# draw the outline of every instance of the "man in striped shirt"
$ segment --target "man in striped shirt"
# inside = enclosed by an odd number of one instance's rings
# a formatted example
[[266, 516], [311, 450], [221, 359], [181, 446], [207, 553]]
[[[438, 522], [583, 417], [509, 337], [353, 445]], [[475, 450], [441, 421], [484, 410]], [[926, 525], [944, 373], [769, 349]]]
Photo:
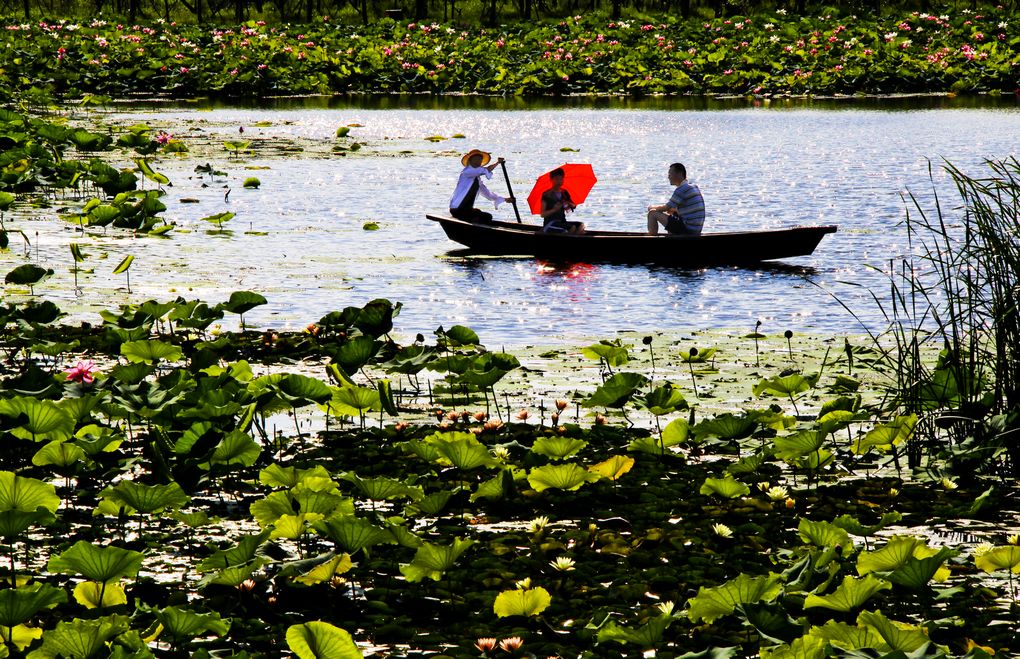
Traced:
[[701, 233], [705, 217], [705, 206], [702, 194], [699, 188], [687, 181], [686, 167], [680, 163], [674, 163], [669, 167], [668, 174], [669, 182], [676, 187], [669, 201], [665, 205], [649, 206], [647, 220], [648, 234], [657, 236], [659, 225], [663, 226], [669, 234], [688, 235], [697, 235]]

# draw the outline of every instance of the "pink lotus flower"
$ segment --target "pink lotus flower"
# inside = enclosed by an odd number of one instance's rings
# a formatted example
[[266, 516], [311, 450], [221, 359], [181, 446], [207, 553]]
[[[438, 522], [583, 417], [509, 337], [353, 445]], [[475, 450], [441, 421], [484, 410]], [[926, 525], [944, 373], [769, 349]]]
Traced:
[[499, 644], [501, 649], [506, 652], [511, 652], [519, 649], [523, 644], [523, 638], [516, 636], [503, 639]]
[[483, 652], [486, 652], [494, 649], [497, 642], [496, 638], [487, 637], [483, 637], [478, 639], [475, 645], [476, 648]]
[[86, 384], [91, 384], [94, 380], [93, 374], [97, 369], [96, 364], [89, 359], [84, 361], [78, 361], [74, 367], [66, 371], [66, 379], [71, 382], [76, 382]]

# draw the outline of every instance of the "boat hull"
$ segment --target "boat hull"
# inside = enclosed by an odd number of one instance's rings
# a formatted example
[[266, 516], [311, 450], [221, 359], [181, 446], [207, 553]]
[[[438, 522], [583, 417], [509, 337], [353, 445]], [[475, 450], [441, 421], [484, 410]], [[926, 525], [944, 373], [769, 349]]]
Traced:
[[688, 268], [734, 265], [751, 265], [763, 262], [810, 255], [826, 234], [836, 232], [837, 226], [802, 227], [748, 232], [707, 233], [696, 236], [666, 235], [651, 236], [643, 233], [594, 231], [579, 235], [543, 233], [540, 227], [534, 225], [497, 222], [478, 224], [443, 216], [426, 215], [427, 218], [440, 224], [449, 238], [478, 254], [498, 256], [527, 256], [562, 262], [650, 263]]

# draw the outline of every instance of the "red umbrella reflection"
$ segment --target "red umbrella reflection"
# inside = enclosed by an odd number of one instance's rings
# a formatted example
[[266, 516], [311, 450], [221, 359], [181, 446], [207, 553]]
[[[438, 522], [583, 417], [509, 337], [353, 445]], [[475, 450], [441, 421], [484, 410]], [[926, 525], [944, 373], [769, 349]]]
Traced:
[[[567, 191], [574, 204], [580, 204], [584, 202], [587, 196], [597, 181], [592, 166], [588, 164], [578, 164], [564, 164], [558, 168], [564, 170], [564, 178], [563, 189]], [[549, 171], [539, 177], [534, 187], [528, 196], [528, 202], [531, 212], [536, 215], [541, 213], [541, 198], [543, 193], [552, 187]]]

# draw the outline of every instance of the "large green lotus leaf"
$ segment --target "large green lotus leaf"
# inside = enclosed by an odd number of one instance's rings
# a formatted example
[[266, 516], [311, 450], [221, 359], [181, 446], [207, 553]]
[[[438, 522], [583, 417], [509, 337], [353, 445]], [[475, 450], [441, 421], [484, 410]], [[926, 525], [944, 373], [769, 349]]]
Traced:
[[352, 483], [366, 497], [373, 500], [386, 500], [404, 498], [408, 498], [414, 501], [420, 500], [425, 494], [420, 486], [411, 486], [401, 481], [386, 477], [379, 477], [362, 479], [352, 472], [340, 476], [341, 479]]
[[440, 327], [434, 333], [450, 347], [479, 345], [480, 341], [478, 334], [470, 328], [462, 325], [455, 325], [446, 330]]
[[249, 508], [250, 513], [263, 530], [272, 525], [278, 519], [284, 515], [293, 514], [296, 510], [290, 491], [277, 491], [269, 494], [263, 499], [252, 503]]
[[681, 392], [671, 384], [667, 384], [656, 388], [644, 396], [640, 403], [653, 415], [658, 416], [671, 413], [679, 409], [686, 409], [688, 405]]
[[218, 305], [219, 308], [232, 313], [239, 314], [243, 314], [258, 306], [264, 305], [268, 302], [266, 298], [260, 294], [248, 291], [236, 291], [232, 293], [227, 301]]
[[574, 463], [548, 465], [535, 468], [528, 473], [528, 482], [533, 489], [540, 492], [551, 488], [565, 490], [577, 490], [586, 483], [598, 481], [601, 477], [597, 474], [593, 473]]
[[917, 421], [917, 415], [898, 416], [890, 423], [877, 426], [864, 435], [853, 442], [852, 449], [856, 455], [863, 455], [873, 448], [884, 453], [910, 439], [913, 434]]
[[46, 608], [50, 608], [67, 601], [67, 593], [62, 589], [38, 582], [16, 588], [7, 588], [0, 590], [0, 627], [14, 627], [27, 621], [39, 611]]
[[273, 561], [264, 557], [260, 557], [247, 564], [238, 566], [234, 566], [209, 573], [198, 582], [198, 588], [204, 588], [210, 585], [221, 585], [231, 587], [235, 587], [253, 578], [254, 574]]
[[257, 461], [262, 449], [260, 445], [247, 433], [235, 430], [227, 434], [220, 442], [209, 459], [209, 465], [216, 465], [250, 467]]
[[302, 405], [312, 402], [324, 403], [332, 399], [333, 393], [327, 385], [318, 379], [298, 374], [288, 374], [276, 384], [279, 389], [291, 402], [302, 401]]
[[791, 644], [770, 648], [761, 648], [760, 653], [761, 659], [823, 659], [828, 656], [828, 646], [825, 640], [811, 636], [804, 636], [795, 640]]
[[391, 373], [398, 373], [410, 375], [416, 374], [427, 367], [436, 357], [436, 351], [431, 347], [419, 345], [403, 346], [386, 364], [386, 372]]
[[170, 183], [169, 179], [164, 175], [153, 170], [147, 159], [143, 158], [136, 158], [134, 160], [140, 172], [147, 178], [160, 185], [165, 185]]
[[352, 554], [363, 549], [382, 543], [392, 544], [396, 541], [389, 529], [377, 526], [364, 519], [350, 516], [327, 520], [314, 525], [317, 529], [345, 551]]
[[867, 537], [888, 526], [897, 523], [902, 520], [902, 515], [895, 511], [883, 513], [878, 523], [869, 526], [865, 526], [857, 519], [848, 513], [836, 518], [831, 523], [855, 535]]
[[217, 636], [223, 636], [230, 630], [230, 620], [223, 620], [218, 613], [212, 613], [202, 614], [183, 607], [170, 606], [156, 612], [156, 618], [164, 627], [163, 633], [173, 639], [184, 640], [189, 640], [201, 635], [211, 633]]
[[1009, 570], [1014, 573], [1020, 574], [1020, 546], [1014, 545], [1007, 545], [994, 548], [980, 555], [975, 558], [975, 566], [987, 573], [989, 573], [999, 570]]
[[441, 460], [446, 460], [440, 454], [438, 448], [438, 443], [431, 442], [424, 440], [412, 439], [396, 445], [408, 453], [412, 454], [427, 462], [435, 462]]
[[743, 456], [740, 459], [726, 467], [726, 472], [735, 476], [758, 473], [763, 466], [768, 463], [773, 454], [768, 448], [758, 450], [752, 454]]
[[778, 458], [785, 461], [793, 461], [805, 456], [817, 453], [824, 444], [826, 433], [815, 430], [803, 430], [786, 436], [778, 436], [774, 438], [776, 452], [775, 453]]
[[87, 216], [89, 226], [106, 226], [110, 224], [121, 216], [121, 210], [115, 206], [103, 204], [95, 207], [88, 211]]
[[[0, 639], [2, 643], [13, 644], [18, 650], [22, 652], [36, 641], [42, 637], [43, 631], [42, 629], [25, 625], [18, 625], [8, 628], [0, 627]], [[5, 659], [10, 655], [10, 651], [6, 645], [0, 644], [0, 659]]]
[[59, 407], [69, 414], [76, 426], [77, 425], [91, 421], [93, 412], [104, 400], [103, 396], [87, 394], [76, 398], [65, 398], [57, 402]]
[[56, 520], [54, 514], [44, 509], [30, 512], [17, 510], [8, 510], [0, 511], [0, 537], [11, 538], [19, 535], [33, 525], [47, 525]]
[[729, 413], [725, 413], [710, 419], [705, 420], [697, 424], [693, 429], [694, 435], [699, 442], [709, 437], [714, 437], [724, 440], [742, 439], [751, 435], [758, 425], [757, 421], [747, 416], [736, 416]]
[[862, 578], [856, 578], [850, 575], [845, 576], [843, 582], [831, 595], [819, 596], [813, 593], [808, 595], [804, 603], [804, 608], [826, 608], [836, 611], [847, 612], [856, 610], [861, 607], [878, 592], [891, 589], [891, 584], [887, 581], [877, 578], [871, 573]]
[[857, 620], [858, 626], [865, 626], [873, 628], [888, 645], [891, 651], [914, 652], [931, 641], [923, 627], [889, 620], [879, 611], [870, 612], [865, 611], [859, 614]]
[[720, 479], [708, 476], [700, 488], [699, 492], [703, 495], [709, 496], [715, 494], [725, 498], [734, 498], [746, 495], [750, 493], [750, 488], [745, 484], [734, 479], [732, 475], [728, 474], [724, 478]]
[[13, 269], [5, 275], [5, 283], [19, 285], [28, 285], [33, 286], [40, 283], [55, 273], [52, 269], [45, 269], [33, 264], [24, 264]]
[[400, 302], [394, 303], [386, 299], [376, 299], [371, 301], [358, 310], [353, 323], [355, 327], [365, 334], [377, 338], [391, 331], [393, 327], [393, 318], [398, 315], [402, 306]]
[[633, 644], [642, 648], [651, 649], [656, 647], [660, 644], [663, 635], [674, 619], [673, 616], [660, 615], [650, 619], [644, 624], [637, 628], [630, 628], [617, 624], [614, 620], [609, 620], [598, 629], [597, 636], [597, 642], [603, 643], [612, 641], [623, 644]]
[[360, 417], [368, 412], [381, 410], [381, 400], [378, 390], [373, 388], [357, 386], [332, 388], [332, 400], [326, 404], [329, 413], [337, 416], [342, 415], [354, 417]]
[[542, 455], [555, 460], [559, 460], [568, 458], [574, 455], [586, 446], [589, 443], [582, 439], [556, 435], [552, 436], [543, 436], [536, 439], [531, 449], [532, 452]]
[[714, 358], [714, 356], [719, 349], [712, 347], [707, 348], [695, 348], [692, 350], [680, 350], [678, 354], [681, 362], [690, 364], [697, 363], [704, 363]]
[[453, 441], [440, 442], [435, 445], [439, 455], [447, 460], [456, 467], [467, 470], [483, 467], [491, 468], [499, 466], [499, 462], [491, 456], [487, 448], [476, 440], [457, 440]]
[[623, 346], [619, 341], [613, 342], [603, 340], [599, 343], [588, 346], [582, 349], [582, 354], [590, 359], [597, 360], [604, 360], [609, 367], [616, 367], [626, 364], [629, 360], [629, 355], [627, 347]]
[[259, 482], [270, 487], [277, 487], [292, 488], [306, 478], [312, 477], [330, 479], [331, 475], [325, 467], [318, 465], [308, 469], [298, 469], [294, 467], [283, 467], [275, 463], [259, 471]]
[[130, 629], [130, 617], [120, 615], [112, 615], [96, 619], [85, 620], [76, 618], [70, 621], [62, 621], [57, 623], [55, 628], [49, 630], [44, 633], [42, 646], [27, 655], [29, 659], [56, 659], [60, 657], [79, 659], [88, 659], [108, 650], [106, 642]]
[[380, 348], [373, 336], [361, 335], [349, 339], [338, 348], [334, 355], [335, 361], [347, 375], [351, 375], [367, 364]]
[[419, 546], [410, 564], [401, 564], [399, 568], [401, 572], [409, 582], [417, 582], [427, 577], [438, 582], [444, 573], [452, 567], [460, 555], [476, 542], [469, 539], [454, 538], [451, 545], [439, 545], [426, 542]]
[[116, 486], [106, 488], [100, 493], [101, 497], [117, 505], [145, 514], [181, 508], [191, 500], [175, 481], [165, 485], [146, 485], [127, 480], [119, 482]]
[[857, 561], [857, 571], [862, 576], [872, 572], [886, 572], [895, 570], [901, 567], [911, 558], [915, 556], [915, 551], [921, 547], [927, 547], [927, 543], [923, 538], [911, 536], [894, 536], [882, 547], [874, 551], [866, 551], [861, 553]]
[[14, 418], [24, 415], [28, 420], [19, 427], [12, 429], [11, 433], [21, 438], [38, 441], [47, 440], [56, 440], [60, 441], [68, 439], [74, 431], [74, 420], [69, 413], [52, 401], [25, 396], [0, 400], [0, 414]]
[[180, 455], [186, 455], [190, 454], [195, 445], [201, 442], [206, 443], [206, 449], [200, 452], [205, 453], [208, 449], [209, 443], [214, 440], [220, 431], [211, 421], [201, 421], [192, 424], [177, 440], [174, 444], [174, 452]]
[[99, 547], [89, 542], [81, 540], [59, 555], [49, 559], [47, 570], [51, 572], [83, 576], [88, 579], [99, 582], [106, 582], [136, 575], [142, 564], [143, 553], [112, 546]]
[[308, 533], [311, 525], [324, 519], [324, 515], [317, 513], [299, 513], [291, 515], [284, 515], [278, 518], [273, 524], [271, 539], [278, 539], [282, 538], [292, 540], [297, 539]]
[[588, 470], [599, 475], [601, 478], [605, 478], [615, 482], [632, 469], [635, 463], [635, 459], [627, 456], [619, 455], [614, 455], [601, 462], [589, 467]]
[[209, 572], [247, 564], [260, 556], [259, 551], [269, 538], [271, 532], [267, 530], [259, 533], [244, 536], [233, 546], [225, 550], [220, 550], [201, 561], [195, 569], [199, 572]]
[[926, 588], [931, 580], [945, 581], [949, 574], [948, 568], [943, 568], [943, 563], [958, 552], [946, 547], [942, 547], [933, 555], [921, 558], [911, 557], [901, 566], [886, 576], [893, 583], [914, 590], [920, 590]]
[[349, 633], [342, 629], [320, 620], [289, 626], [286, 633], [286, 639], [289, 649], [300, 659], [361, 659], [364, 655], [358, 648]]
[[469, 500], [473, 502], [483, 498], [498, 500], [506, 498], [512, 494], [516, 489], [516, 481], [525, 478], [525, 474], [524, 470], [511, 468], [504, 468], [503, 471], [492, 478], [480, 483], [474, 492], [470, 495]]
[[648, 383], [648, 378], [642, 374], [629, 372], [624, 372], [613, 375], [604, 384], [597, 388], [594, 394], [581, 404], [586, 407], [623, 407], [640, 388]]
[[632, 451], [654, 455], [665, 455], [670, 447], [679, 445], [687, 441], [690, 434], [690, 426], [686, 419], [678, 418], [671, 421], [662, 431], [660, 439], [652, 436], [640, 437], [631, 441], [628, 445], [628, 451]]
[[52, 441], [41, 448], [32, 458], [32, 464], [42, 467], [51, 466], [62, 469], [69, 467], [83, 460], [86, 456], [85, 451], [77, 444], [61, 441]]
[[48, 513], [55, 513], [60, 505], [60, 498], [56, 495], [54, 486], [37, 479], [21, 476], [8, 471], [0, 471], [0, 512], [13, 511], [35, 513], [41, 508]]
[[351, 499], [340, 494], [336, 488], [335, 483], [330, 479], [307, 478], [291, 489], [290, 494], [294, 504], [294, 510], [303, 512], [318, 513], [328, 517], [340, 514], [353, 514], [354, 506]]
[[785, 376], [778, 376], [771, 378], [762, 380], [752, 388], [754, 395], [759, 397], [765, 392], [778, 395], [786, 396], [807, 391], [814, 385], [810, 378], [797, 374]]
[[813, 521], [802, 517], [798, 525], [798, 533], [803, 541], [824, 548], [841, 547], [847, 554], [853, 550], [853, 541], [845, 530], [831, 523], [823, 521]]
[[802, 633], [803, 627], [790, 617], [783, 605], [776, 603], [759, 603], [740, 604], [736, 609], [753, 628], [765, 639], [777, 643], [790, 643]]
[[175, 362], [181, 359], [183, 354], [180, 347], [157, 340], [146, 340], [142, 341], [132, 341], [121, 344], [120, 353], [132, 363], [139, 363], [152, 364], [162, 360], [170, 362]]
[[812, 627], [809, 633], [811, 637], [820, 639], [830, 644], [834, 648], [849, 651], [867, 649], [874, 649], [887, 652], [891, 649], [874, 628], [866, 626], [852, 626], [845, 623], [830, 620], [823, 627]]
[[15, 196], [7, 192], [0, 191], [0, 211], [5, 211], [9, 209], [15, 200]]
[[540, 586], [535, 588], [506, 590], [498, 594], [494, 603], [493, 610], [498, 617], [523, 616], [527, 617], [539, 615], [543, 611], [551, 604], [551, 597], [548, 591]]
[[782, 588], [782, 576], [777, 574], [755, 577], [745, 574], [739, 576], [717, 587], [710, 588], [700, 587], [697, 595], [688, 600], [689, 616], [693, 622], [703, 621], [710, 624], [721, 616], [731, 614], [738, 605], [775, 600]]
[[818, 419], [814, 425], [814, 429], [823, 434], [831, 434], [846, 427], [858, 417], [854, 412], [843, 410], [833, 410], [825, 414]]
[[435, 516], [439, 515], [448, 503], [454, 492], [449, 490], [442, 490], [429, 494], [413, 504], [413, 508], [426, 515]]
[[126, 593], [122, 585], [116, 582], [104, 583], [93, 581], [85, 581], [77, 584], [73, 593], [74, 599], [80, 604], [88, 609], [100, 609], [127, 604], [127, 598]]
[[308, 571], [294, 578], [295, 582], [310, 586], [326, 582], [331, 580], [338, 575], [343, 574], [349, 571], [353, 568], [353, 563], [349, 554], [344, 553], [332, 557], [328, 560], [320, 564]]

